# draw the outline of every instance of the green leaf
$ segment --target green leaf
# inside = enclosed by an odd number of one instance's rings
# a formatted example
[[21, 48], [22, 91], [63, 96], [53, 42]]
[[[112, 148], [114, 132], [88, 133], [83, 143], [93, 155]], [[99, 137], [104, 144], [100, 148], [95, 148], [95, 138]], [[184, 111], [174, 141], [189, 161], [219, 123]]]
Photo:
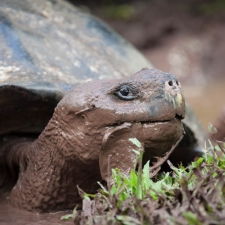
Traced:
[[122, 202], [126, 200], [129, 196], [126, 192], [122, 192], [120, 195], [120, 201]]
[[193, 162], [192, 161], [192, 166], [193, 168], [197, 168], [201, 165], [204, 160], [201, 156], [200, 158], [197, 159], [199, 160], [197, 160]]
[[209, 132], [213, 134], [217, 133], [217, 129], [210, 123], [209, 122], [208, 128]]
[[217, 173], [217, 172], [214, 172], [212, 176], [213, 176], [214, 179], [218, 174]]
[[71, 218], [73, 218], [73, 214], [68, 214], [66, 215], [61, 217], [60, 219], [63, 220], [67, 220]]
[[108, 193], [108, 191], [98, 180], [97, 184], [98, 183], [102, 190], [106, 193]]
[[146, 190], [148, 190], [150, 186], [150, 176], [149, 171], [150, 173], [149, 169], [150, 171], [150, 167], [149, 165], [150, 161], [146, 161], [148, 162], [144, 165], [143, 172], [143, 176], [142, 181]]
[[141, 175], [142, 170], [141, 172], [139, 167], [138, 172], [137, 178], [136, 191], [136, 196], [138, 199], [142, 199], [142, 178], [141, 180], [142, 173]]
[[189, 225], [201, 225], [202, 224], [197, 218], [197, 217], [194, 213], [187, 211], [189, 212], [184, 212], [183, 215], [186, 220], [187, 220]]
[[221, 151], [220, 147], [217, 145], [216, 144], [215, 148], [217, 151]]
[[140, 152], [136, 150], [133, 150], [133, 151], [136, 155], [140, 156]]
[[122, 224], [127, 225], [141, 225], [142, 223], [136, 219], [129, 216], [119, 215], [115, 217], [118, 219], [116, 220], [119, 220]]
[[137, 138], [129, 138], [129, 142], [130, 141], [139, 148], [143, 147], [142, 146], [140, 142], [139, 142]]
[[83, 198], [89, 201], [91, 200], [90, 197], [90, 196], [93, 197], [93, 195], [89, 194], [88, 194], [84, 192], [84, 194]]
[[111, 188], [110, 193], [112, 195], [117, 195], [118, 193], [118, 189], [114, 184]]
[[132, 170], [130, 173], [130, 184], [132, 187], [136, 187], [137, 183], [137, 177], [136, 173]]

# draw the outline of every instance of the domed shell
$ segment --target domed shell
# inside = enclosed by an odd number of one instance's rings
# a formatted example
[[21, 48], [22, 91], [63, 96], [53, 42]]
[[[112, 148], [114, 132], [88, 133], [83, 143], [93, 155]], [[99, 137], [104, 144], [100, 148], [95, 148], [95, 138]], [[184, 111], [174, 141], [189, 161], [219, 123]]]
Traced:
[[79, 83], [99, 79], [108, 79], [117, 78], [130, 75], [145, 67], [153, 67], [134, 47], [122, 38], [104, 23], [90, 14], [86, 13], [64, 1], [56, 0], [40, 0], [36, 1], [30, 0], [4, 0], [0, 2], [0, 121], [1, 125], [0, 134], [12, 132], [38, 132], [42, 131], [51, 116], [56, 105], [65, 93]]

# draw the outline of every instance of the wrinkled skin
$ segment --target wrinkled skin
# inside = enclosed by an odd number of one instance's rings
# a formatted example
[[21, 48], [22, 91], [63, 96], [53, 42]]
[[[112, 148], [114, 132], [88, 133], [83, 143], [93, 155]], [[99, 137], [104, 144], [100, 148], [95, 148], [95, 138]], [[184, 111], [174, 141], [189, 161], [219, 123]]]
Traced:
[[158, 70], [145, 68], [135, 75], [117, 80], [88, 82], [77, 87], [64, 96], [57, 106], [52, 118], [44, 130], [34, 142], [29, 142], [24, 139], [17, 141], [6, 141], [2, 146], [6, 163], [13, 168], [20, 167], [18, 179], [10, 194], [9, 199], [14, 206], [28, 210], [45, 211], [61, 210], [74, 207], [81, 200], [76, 187], [77, 185], [87, 193], [95, 192], [98, 187], [96, 182], [102, 180], [109, 181], [108, 166], [120, 168], [125, 175], [135, 166], [136, 156], [132, 150], [137, 148], [129, 140], [129, 138], [137, 138], [142, 144], [145, 150], [144, 157], [148, 159], [152, 159], [157, 156], [162, 156], [171, 149], [184, 132], [181, 121], [185, 113], [185, 103], [179, 83], [173, 75], [164, 73]]

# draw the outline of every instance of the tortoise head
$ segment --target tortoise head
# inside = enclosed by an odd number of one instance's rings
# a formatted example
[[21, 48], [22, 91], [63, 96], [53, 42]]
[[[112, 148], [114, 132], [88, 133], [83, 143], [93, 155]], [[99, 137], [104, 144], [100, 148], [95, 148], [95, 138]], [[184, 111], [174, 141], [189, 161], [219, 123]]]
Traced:
[[157, 156], [161, 156], [170, 149], [183, 133], [183, 127], [181, 121], [184, 117], [185, 113], [185, 103], [180, 84], [174, 76], [155, 69], [149, 69], [145, 68], [132, 76], [116, 80], [87, 82], [78, 86], [64, 97], [58, 105], [55, 111], [60, 128], [65, 135], [73, 137], [74, 145], [73, 154], [81, 159], [83, 163], [91, 165], [92, 162], [100, 159], [100, 167], [103, 178], [104, 176], [101, 167], [107, 164], [108, 156], [112, 156], [111, 165], [114, 167], [121, 167], [119, 162], [123, 161], [124, 170], [127, 170], [127, 164], [130, 169], [135, 157], [132, 151], [135, 148], [129, 140], [131, 138], [137, 138], [143, 145], [145, 149], [145, 158], [151, 159]]

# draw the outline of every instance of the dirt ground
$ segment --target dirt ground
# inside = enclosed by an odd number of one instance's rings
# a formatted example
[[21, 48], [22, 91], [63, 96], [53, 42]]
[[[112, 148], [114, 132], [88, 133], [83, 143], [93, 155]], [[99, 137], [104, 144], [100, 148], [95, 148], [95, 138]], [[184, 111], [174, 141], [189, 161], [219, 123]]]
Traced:
[[225, 1], [221, 0], [211, 1], [201, 1], [197, 0], [183, 1], [174, 0], [170, 1], [163, 0], [151, 1], [99, 1], [92, 1], [75, 2], [74, 4], [90, 12], [104, 20], [126, 39], [138, 48], [153, 64], [157, 68], [164, 71], [173, 73], [180, 80], [183, 87], [186, 98], [191, 105], [202, 122], [203, 126], [207, 129], [209, 122], [213, 122], [215, 118], [219, 115], [225, 103], [225, 56]]

